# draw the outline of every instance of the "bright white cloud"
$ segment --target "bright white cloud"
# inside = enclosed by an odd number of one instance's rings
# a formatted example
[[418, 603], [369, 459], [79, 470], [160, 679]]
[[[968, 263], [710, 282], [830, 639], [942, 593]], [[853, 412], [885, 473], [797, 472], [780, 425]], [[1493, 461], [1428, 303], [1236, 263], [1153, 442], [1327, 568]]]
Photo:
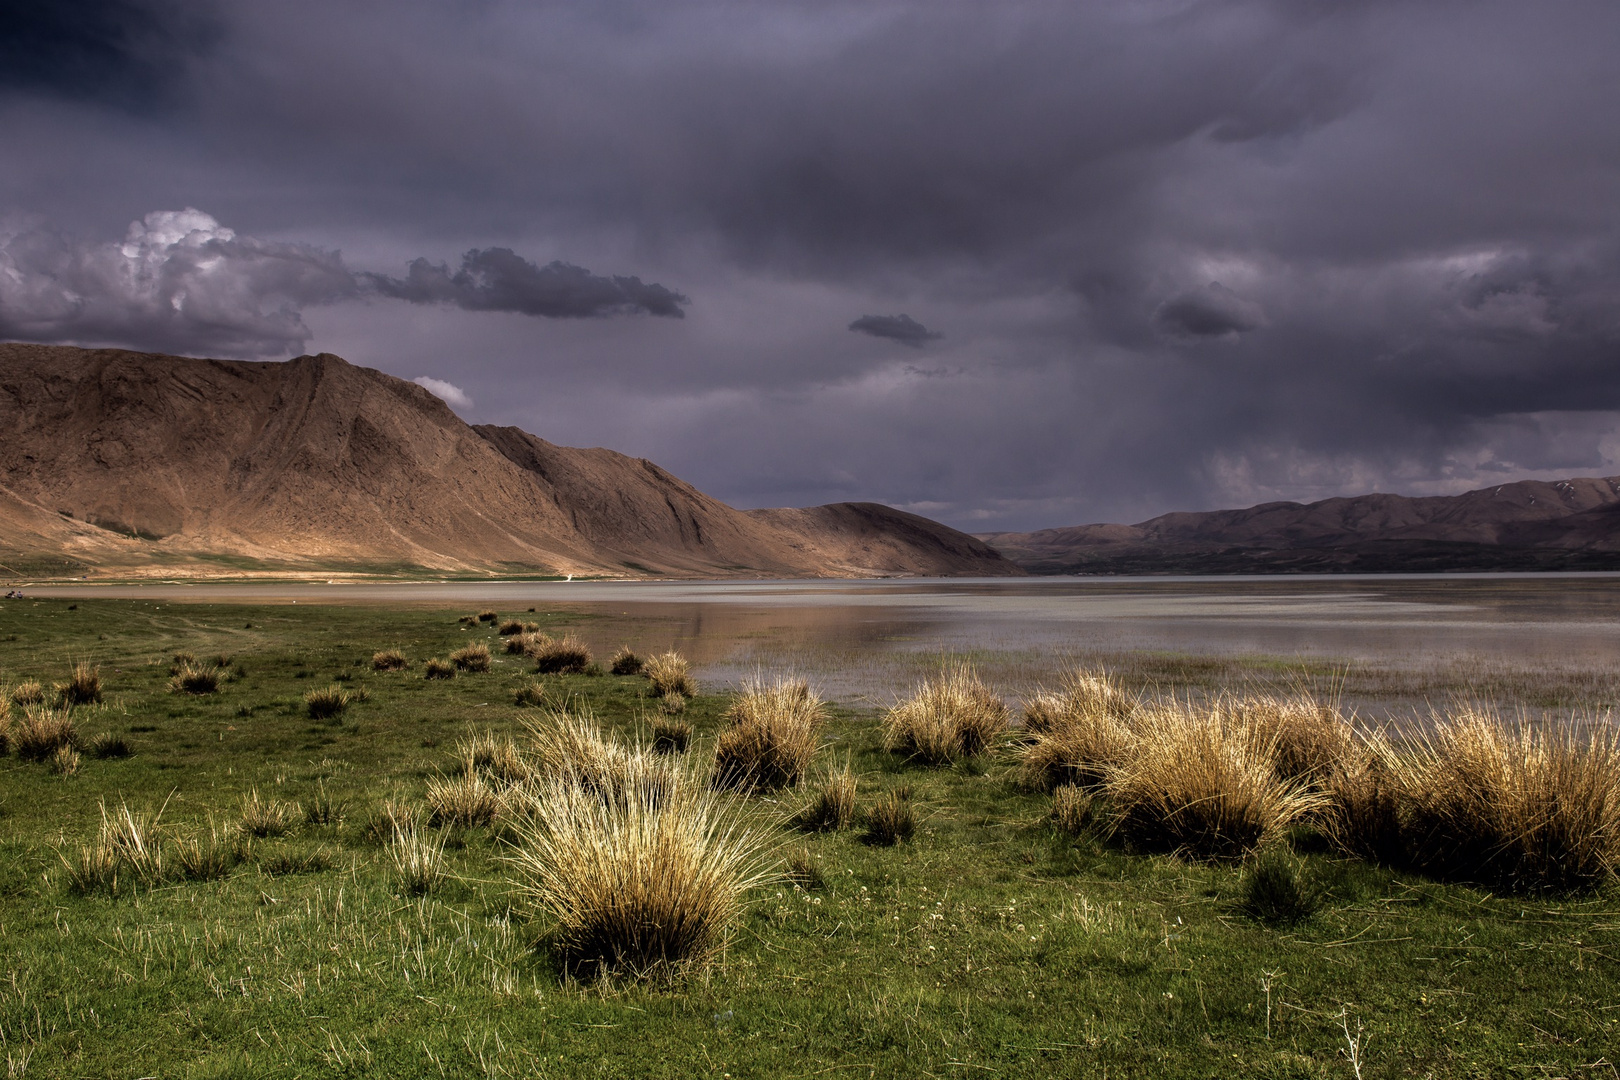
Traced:
[[472, 399], [460, 388], [447, 381], [425, 376], [421, 376], [412, 380], [452, 406], [460, 408], [470, 408], [473, 403]]

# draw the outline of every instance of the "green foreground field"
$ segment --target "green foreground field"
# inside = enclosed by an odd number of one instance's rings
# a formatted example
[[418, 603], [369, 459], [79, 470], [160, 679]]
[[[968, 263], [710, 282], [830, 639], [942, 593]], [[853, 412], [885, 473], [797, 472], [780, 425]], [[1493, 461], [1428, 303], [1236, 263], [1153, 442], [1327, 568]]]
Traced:
[[[1020, 790], [1008, 750], [950, 769], [916, 767], [883, 750], [876, 715], [836, 709], [820, 762], [852, 760], [863, 806], [906, 784], [923, 816], [914, 841], [887, 848], [863, 844], [859, 830], [807, 835], [787, 824], [803, 795], [753, 801], [777, 822], [783, 857], [806, 850], [822, 880], [806, 890], [783, 878], [758, 891], [720, 963], [671, 986], [577, 984], [564, 979], [542, 945], [546, 925], [517, 902], [499, 830], [466, 829], [449, 838], [450, 878], [426, 896], [408, 895], [368, 823], [385, 797], [421, 801], [428, 779], [456, 768], [456, 743], [481, 730], [520, 735], [535, 713], [512, 703], [531, 665], [502, 651], [491, 627], [463, 628], [455, 611], [414, 608], [190, 605], [105, 601], [10, 601], [0, 604], [0, 675], [7, 684], [64, 682], [77, 661], [99, 665], [107, 700], [75, 711], [80, 736], [122, 735], [131, 757], [83, 760], [74, 776], [10, 756], [0, 760], [0, 1051], [9, 1077], [493, 1076], [618, 1077], [1370, 1077], [1620, 1076], [1620, 898], [1531, 899], [1496, 896], [1335, 857], [1307, 830], [1294, 839], [1326, 899], [1314, 918], [1285, 929], [1256, 922], [1239, 909], [1243, 868], [1129, 854], [1097, 834], [1070, 838], [1048, 824], [1049, 797]], [[63, 860], [95, 837], [103, 808], [156, 813], [171, 837], [233, 828], [250, 791], [268, 800], [341, 806], [339, 819], [255, 842], [227, 877], [80, 896], [69, 889]], [[639, 677], [544, 676], [552, 700], [590, 708], [604, 725], [634, 740], [656, 713]], [[172, 655], [228, 656], [232, 675], [215, 695], [170, 692]], [[497, 654], [492, 672], [426, 681], [421, 661], [483, 639]], [[310, 720], [303, 695], [336, 682], [368, 698], [331, 721]], [[710, 746], [727, 698], [704, 693], [688, 707], [700, 755]], [[403, 673], [373, 673], [372, 651], [397, 646], [412, 662]], [[502, 611], [556, 629], [560, 618]]]

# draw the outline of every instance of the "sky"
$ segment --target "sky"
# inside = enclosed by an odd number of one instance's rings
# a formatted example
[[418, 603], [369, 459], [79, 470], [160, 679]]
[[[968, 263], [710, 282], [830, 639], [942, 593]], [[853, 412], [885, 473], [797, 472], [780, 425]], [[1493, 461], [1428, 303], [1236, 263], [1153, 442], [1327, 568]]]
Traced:
[[740, 508], [878, 500], [975, 532], [1145, 519], [1160, 513], [1366, 493], [1447, 494], [1520, 478], [1620, 474], [1620, 4], [1607, 0], [1109, 0], [1105, 2], [547, 0], [60, 0], [0, 0], [0, 339], [104, 345], [242, 360], [327, 352], [423, 384], [470, 422], [516, 425], [554, 442], [642, 455]]

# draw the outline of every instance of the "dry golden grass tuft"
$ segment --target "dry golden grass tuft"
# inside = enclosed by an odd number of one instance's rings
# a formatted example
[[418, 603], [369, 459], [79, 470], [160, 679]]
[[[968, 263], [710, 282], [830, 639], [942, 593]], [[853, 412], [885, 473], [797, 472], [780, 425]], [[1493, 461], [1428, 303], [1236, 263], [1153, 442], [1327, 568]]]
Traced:
[[169, 683], [170, 692], [185, 693], [199, 696], [218, 693], [224, 673], [219, 667], [187, 663], [180, 666], [175, 672]]
[[1403, 797], [1399, 779], [1402, 770], [1386, 737], [1376, 731], [1354, 739], [1321, 783], [1328, 802], [1317, 818], [1327, 838], [1343, 852], [1390, 866], [1402, 866], [1408, 861], [1403, 816]]
[[514, 740], [509, 736], [485, 732], [475, 734], [459, 745], [458, 750], [463, 763], [463, 771], [480, 776], [496, 789], [501, 790], [526, 782], [533, 775], [533, 770], [523, 758]]
[[924, 681], [912, 698], [890, 709], [884, 720], [885, 748], [931, 764], [945, 764], [989, 751], [1008, 726], [1007, 706], [982, 682], [967, 662], [956, 662], [947, 666], [938, 676]]
[[1051, 790], [1062, 785], [1098, 786], [1128, 756], [1134, 739], [1130, 724], [1141, 703], [1123, 692], [1107, 675], [1078, 672], [1067, 675], [1059, 692], [1039, 694], [1026, 705], [1024, 715], [1025, 744], [1019, 756], [1023, 784], [1037, 790]]
[[866, 815], [866, 830], [863, 838], [869, 843], [878, 846], [893, 846], [901, 842], [909, 842], [916, 830], [916, 813], [911, 801], [909, 790], [901, 789], [886, 793], [868, 808]]
[[661, 717], [654, 720], [652, 728], [652, 745], [655, 752], [667, 754], [684, 754], [689, 746], [693, 732], [692, 726], [689, 722], [671, 717]]
[[1408, 854], [1422, 869], [1441, 877], [1470, 881], [1517, 892], [1580, 892], [1594, 890], [1611, 880], [1620, 861], [1620, 731], [1610, 724], [1566, 724], [1554, 729], [1534, 727], [1522, 720], [1511, 725], [1484, 711], [1469, 708], [1440, 720], [1389, 759], [1404, 802]]
[[1281, 836], [1285, 830], [1327, 802], [1301, 783], [1281, 780], [1275, 773], [1276, 736], [1218, 703], [1208, 708], [1164, 704], [1143, 710], [1135, 721], [1135, 742], [1129, 758], [1111, 770], [1105, 786], [1114, 810], [1114, 829], [1134, 846], [1149, 851], [1177, 852], [1199, 859], [1238, 859]]
[[659, 712], [668, 717], [677, 717], [684, 713], [687, 706], [688, 700], [684, 695], [674, 692], [663, 694], [659, 699]]
[[21, 707], [43, 704], [45, 697], [44, 689], [38, 681], [26, 681], [19, 684], [11, 690], [9, 697], [12, 704]]
[[499, 619], [499, 614], [492, 610], [486, 610], [479, 613], [476, 617], [477, 622], [495, 624]]
[[79, 738], [73, 718], [68, 712], [37, 705], [25, 709], [23, 716], [13, 721], [11, 727], [11, 740], [14, 751], [21, 760], [33, 762], [50, 761], [61, 748], [75, 749], [79, 744]]
[[58, 704], [65, 707], [81, 706], [101, 703], [104, 695], [98, 668], [84, 661], [76, 664], [68, 682], [54, 685]]
[[1094, 816], [1095, 800], [1091, 792], [1080, 786], [1072, 784], [1063, 784], [1052, 790], [1053, 799], [1050, 815], [1053, 824], [1059, 831], [1071, 836], [1079, 836], [1091, 825]]
[[470, 827], [487, 826], [493, 822], [501, 810], [501, 798], [479, 772], [468, 770], [451, 777], [436, 777], [428, 780], [426, 796], [430, 824], [437, 826], [455, 826]]
[[222, 830], [217, 823], [210, 821], [207, 834], [199, 832], [175, 838], [172, 843], [173, 860], [181, 878], [193, 881], [205, 881], [223, 878], [239, 863], [247, 858], [249, 851], [246, 835], [238, 831]]
[[374, 842], [387, 844], [408, 833], [416, 830], [420, 824], [418, 808], [405, 798], [396, 795], [385, 798], [371, 815], [366, 826], [366, 836]]
[[798, 815], [798, 824], [803, 828], [815, 831], [837, 831], [850, 825], [855, 821], [857, 806], [857, 784], [850, 761], [846, 760], [840, 767], [829, 768], [806, 806]]
[[326, 687], [313, 690], [306, 694], [304, 700], [308, 715], [314, 719], [327, 719], [341, 715], [348, 707], [353, 697], [346, 689], [336, 684]]
[[746, 687], [726, 712], [727, 726], [721, 730], [716, 743], [712, 781], [718, 788], [773, 791], [798, 784], [820, 744], [820, 733], [827, 719], [823, 703], [811, 693], [807, 681], [782, 679], [771, 685], [759, 683]]
[[489, 648], [481, 642], [474, 642], [450, 654], [448, 659], [458, 671], [472, 673], [483, 673], [490, 671], [492, 659]]
[[402, 671], [408, 668], [408, 661], [402, 650], [396, 648], [374, 651], [371, 663], [374, 671]]
[[1301, 780], [1320, 788], [1339, 769], [1343, 758], [1353, 750], [1353, 727], [1334, 705], [1319, 702], [1304, 692], [1286, 696], [1266, 695], [1244, 697], [1229, 703], [1228, 710], [1243, 722], [1275, 740], [1274, 769], [1283, 780]]
[[455, 677], [456, 669], [455, 665], [440, 658], [434, 657], [424, 661], [424, 678], [429, 680], [444, 679], [451, 679]]
[[528, 632], [523, 632], [507, 638], [504, 650], [509, 655], [528, 655], [530, 651], [539, 647], [542, 641], [551, 641], [548, 635]]
[[[510, 863], [522, 894], [552, 921], [551, 942], [562, 968], [573, 976], [673, 977], [703, 965], [721, 953], [742, 913], [747, 892], [771, 876], [769, 829], [746, 816], [740, 805], [711, 790], [692, 774], [663, 768], [667, 780], [659, 791], [650, 790], [628, 772], [612, 780], [624, 797], [605, 799], [567, 774], [552, 774], [526, 793], [524, 812], [518, 818]], [[624, 752], [621, 763], [641, 756]]]
[[416, 827], [413, 820], [409, 825], [397, 830], [387, 841], [387, 848], [402, 891], [409, 895], [424, 895], [432, 891], [445, 876], [444, 857], [445, 834], [432, 834]]
[[529, 724], [530, 756], [536, 776], [542, 780], [564, 780], [607, 801], [618, 801], [644, 793], [655, 799], [675, 783], [676, 767], [653, 750], [630, 749], [603, 734], [592, 714], [554, 709], [538, 721]]
[[611, 656], [609, 671], [616, 676], [630, 676], [640, 674], [643, 668], [643, 660], [627, 646], [622, 646]]
[[592, 657], [589, 648], [572, 634], [560, 639], [553, 639], [545, 635], [536, 635], [534, 643], [526, 650], [528, 656], [535, 661], [535, 674], [548, 674], [582, 673], [590, 666]]
[[96, 734], [86, 745], [85, 750], [93, 758], [100, 760], [129, 758], [133, 753], [133, 749], [127, 740], [122, 736], [107, 732]]
[[243, 798], [238, 827], [241, 833], [258, 838], [279, 837], [287, 834], [304, 815], [299, 804], [263, 798], [255, 787]]
[[79, 772], [81, 761], [81, 756], [78, 750], [71, 746], [64, 745], [58, 747], [51, 757], [48, 763], [51, 771], [64, 776], [74, 776]]
[[677, 652], [671, 651], [651, 656], [644, 661], [641, 672], [649, 681], [649, 695], [656, 698], [663, 698], [673, 694], [686, 698], [696, 697], [697, 685], [690, 673], [688, 661]]
[[525, 632], [525, 624], [520, 620], [510, 619], [500, 623], [497, 633], [502, 636], [511, 636], [520, 635]]

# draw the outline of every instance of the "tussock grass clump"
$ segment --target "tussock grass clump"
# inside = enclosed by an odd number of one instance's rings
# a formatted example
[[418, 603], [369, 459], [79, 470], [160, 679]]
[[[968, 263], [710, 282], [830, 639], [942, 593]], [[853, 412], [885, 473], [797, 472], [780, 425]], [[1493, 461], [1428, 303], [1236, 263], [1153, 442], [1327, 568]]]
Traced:
[[174, 674], [169, 684], [170, 691], [176, 693], [185, 693], [199, 696], [217, 693], [225, 673], [217, 666], [202, 666], [188, 663], [180, 667]]
[[11, 741], [16, 754], [22, 761], [37, 762], [50, 761], [61, 748], [78, 748], [79, 738], [73, 718], [69, 713], [40, 705], [27, 708], [22, 717], [11, 724]]
[[259, 838], [279, 837], [286, 835], [304, 814], [299, 804], [263, 799], [256, 787], [243, 797], [238, 827], [243, 834]]
[[478, 622], [494, 624], [499, 620], [499, 614], [492, 610], [486, 610], [479, 613], [476, 617]]
[[306, 694], [304, 699], [308, 715], [313, 719], [326, 719], [343, 715], [352, 700], [351, 692], [336, 684], [327, 687], [310, 691]]
[[527, 655], [530, 650], [537, 647], [540, 639], [548, 636], [540, 634], [524, 632], [508, 638], [504, 648], [507, 655]]
[[1111, 771], [1105, 788], [1115, 809], [1115, 828], [1129, 843], [1144, 850], [1174, 852], [1202, 859], [1240, 858], [1277, 838], [1289, 827], [1326, 802], [1300, 783], [1280, 780], [1275, 773], [1276, 736], [1218, 704], [1205, 710], [1186, 706], [1164, 706], [1143, 711], [1135, 726], [1136, 740], [1130, 758]]
[[455, 665], [440, 658], [434, 657], [424, 661], [424, 678], [429, 680], [440, 679], [451, 679], [455, 677], [456, 671]]
[[409, 895], [424, 895], [432, 891], [445, 876], [444, 857], [445, 835], [423, 831], [411, 826], [396, 832], [387, 842], [389, 855], [401, 890]]
[[498, 735], [488, 731], [475, 734], [458, 746], [465, 772], [480, 776], [497, 789], [502, 790], [527, 781], [532, 775], [533, 770], [523, 758], [515, 742], [510, 736]]
[[1426, 871], [1447, 878], [1478, 882], [1514, 892], [1584, 892], [1606, 884], [1620, 864], [1620, 730], [1605, 724], [1583, 734], [1574, 723], [1542, 730], [1522, 721], [1509, 725], [1482, 711], [1470, 709], [1440, 720], [1429, 732], [1418, 736], [1392, 761], [1405, 809], [1409, 855]]
[[803, 828], [813, 831], [829, 832], [843, 829], [854, 822], [857, 808], [857, 783], [850, 764], [847, 760], [841, 767], [829, 769], [813, 794], [809, 803], [798, 815], [798, 824]]
[[895, 790], [885, 794], [869, 807], [866, 813], [866, 829], [863, 839], [868, 843], [880, 846], [893, 846], [901, 842], [909, 842], [915, 833], [916, 825], [916, 813], [907, 790]]
[[1317, 819], [1328, 840], [1343, 852], [1389, 866], [1402, 866], [1408, 862], [1407, 854], [1400, 764], [1386, 738], [1375, 732], [1352, 741], [1322, 783], [1327, 802]]
[[155, 815], [132, 811], [127, 804], [121, 804], [119, 810], [110, 814], [103, 802], [100, 807], [102, 821], [97, 843], [105, 846], [143, 884], [155, 884], [163, 879], [163, 855], [159, 825], [160, 813]]
[[237, 865], [248, 857], [249, 850], [245, 834], [223, 832], [211, 821], [206, 837], [200, 833], [174, 838], [171, 850], [176, 869], [182, 878], [192, 881], [208, 881], [223, 878]]
[[548, 700], [547, 691], [543, 684], [536, 680], [531, 679], [515, 689], [513, 695], [515, 704], [520, 707], [530, 708], [544, 706]]
[[563, 780], [608, 802], [619, 802], [644, 795], [656, 801], [675, 785], [677, 769], [666, 759], [651, 751], [633, 750], [605, 736], [590, 713], [574, 713], [558, 710], [529, 726], [531, 759], [539, 779]]
[[687, 697], [679, 693], [672, 692], [662, 695], [659, 699], [659, 712], [668, 717], [677, 717], [684, 713], [688, 703]]
[[1275, 926], [1292, 926], [1307, 920], [1322, 906], [1322, 891], [1309, 876], [1303, 862], [1281, 845], [1273, 845], [1259, 851], [1249, 862], [1240, 883], [1238, 905], [1240, 910], [1259, 921]]
[[74, 776], [79, 772], [81, 761], [81, 756], [78, 750], [71, 746], [64, 745], [58, 747], [49, 760], [48, 764], [52, 772], [65, 776]]
[[673, 694], [686, 698], [696, 697], [697, 685], [690, 673], [688, 661], [677, 652], [672, 650], [648, 657], [643, 663], [641, 672], [649, 681], [649, 697], [663, 698]]
[[44, 689], [38, 681], [24, 681], [12, 689], [9, 696], [11, 703], [19, 707], [25, 707], [43, 704], [45, 697]]
[[1232, 712], [1275, 742], [1274, 769], [1281, 780], [1301, 780], [1320, 788], [1339, 767], [1343, 758], [1352, 751], [1353, 735], [1351, 724], [1332, 705], [1319, 702], [1304, 693], [1287, 696], [1254, 696], [1238, 699], [1229, 706]]
[[827, 719], [824, 704], [810, 692], [807, 681], [782, 679], [769, 686], [759, 683], [745, 688], [726, 712], [727, 726], [721, 731], [716, 744], [712, 782], [719, 788], [773, 791], [798, 784], [820, 744], [820, 733]]
[[1064, 784], [1054, 788], [1050, 817], [1054, 827], [1070, 837], [1082, 835], [1092, 823], [1096, 804], [1093, 794], [1083, 787], [1073, 784]]
[[84, 661], [77, 663], [68, 682], [54, 685], [59, 705], [66, 707], [81, 706], [101, 703], [104, 695], [98, 668]]
[[959, 662], [947, 666], [939, 676], [924, 681], [912, 698], [892, 708], [884, 719], [885, 748], [931, 764], [946, 764], [987, 752], [1008, 726], [1007, 706], [981, 682], [969, 663]]
[[74, 893], [80, 895], [91, 895], [101, 892], [117, 892], [121, 864], [117, 854], [103, 842], [97, 841], [81, 846], [73, 857], [57, 852], [64, 867], [68, 888]]
[[590, 650], [582, 641], [572, 635], [559, 639], [553, 639], [546, 635], [535, 635], [534, 641], [527, 654], [535, 663], [534, 671], [538, 674], [554, 674], [583, 673], [590, 665], [592, 661]]
[[768, 878], [769, 834], [765, 827], [744, 816], [740, 807], [689, 774], [665, 770], [671, 782], [659, 794], [637, 784], [629, 774], [617, 778], [627, 797], [606, 800], [563, 775], [549, 777], [527, 794], [510, 863], [522, 894], [552, 920], [551, 944], [564, 971], [579, 978], [620, 975], [636, 978], [674, 976], [714, 958], [724, 947], [743, 910], [747, 892]]
[[318, 786], [316, 795], [305, 807], [305, 820], [308, 825], [327, 826], [339, 824], [343, 819], [347, 804], [346, 800], [334, 797], [326, 791], [323, 780]]
[[366, 829], [366, 836], [374, 842], [387, 844], [408, 833], [416, 830], [420, 824], [420, 816], [416, 806], [399, 796], [384, 798], [369, 818]]
[[806, 846], [789, 852], [786, 862], [784, 877], [792, 885], [805, 891], [813, 891], [825, 887], [825, 878], [823, 873]]
[[426, 798], [430, 825], [472, 827], [487, 826], [495, 820], [501, 809], [500, 797], [479, 772], [470, 769], [452, 777], [437, 777], [428, 781]]
[[1110, 772], [1129, 755], [1134, 738], [1130, 722], [1140, 707], [1138, 701], [1123, 692], [1108, 676], [1074, 672], [1066, 677], [1060, 692], [1039, 694], [1026, 704], [1024, 715], [1025, 744], [1020, 754], [1020, 773], [1023, 784], [1035, 790], [1052, 790], [1063, 785], [1100, 786]]
[[449, 660], [458, 671], [470, 673], [484, 673], [490, 671], [492, 658], [489, 648], [481, 642], [474, 642], [450, 654]]
[[93, 737], [86, 746], [86, 752], [93, 758], [100, 760], [129, 758], [134, 752], [128, 740], [117, 734], [104, 732]]
[[199, 663], [196, 655], [188, 651], [178, 651], [172, 654], [169, 672], [171, 676], [178, 674], [180, 670], [187, 666], [195, 666]]
[[609, 671], [616, 676], [631, 676], [643, 673], [643, 660], [627, 646], [622, 646], [611, 656]]
[[374, 652], [371, 663], [373, 670], [378, 672], [391, 671], [402, 671], [408, 668], [408, 661], [402, 650], [394, 648]]
[[654, 720], [652, 731], [652, 745], [655, 752], [666, 754], [684, 754], [689, 746], [693, 731], [689, 722], [671, 717], [662, 717]]
[[500, 636], [510, 636], [519, 635], [525, 632], [525, 624], [520, 620], [510, 619], [500, 623], [497, 631]]

